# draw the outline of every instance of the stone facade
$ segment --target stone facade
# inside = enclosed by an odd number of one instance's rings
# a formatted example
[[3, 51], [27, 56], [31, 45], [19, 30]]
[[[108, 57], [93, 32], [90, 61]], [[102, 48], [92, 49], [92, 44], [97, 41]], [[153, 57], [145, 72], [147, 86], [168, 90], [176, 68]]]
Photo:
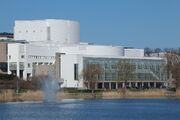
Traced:
[[34, 67], [35, 71], [34, 69], [34, 76], [49, 76], [47, 75], [52, 74], [54, 77], [54, 65], [38, 65]]
[[5, 42], [0, 42], [0, 62], [7, 62], [7, 44], [9, 43]]
[[0, 73], [7, 73], [7, 44], [9, 43], [5, 42], [0, 42]]

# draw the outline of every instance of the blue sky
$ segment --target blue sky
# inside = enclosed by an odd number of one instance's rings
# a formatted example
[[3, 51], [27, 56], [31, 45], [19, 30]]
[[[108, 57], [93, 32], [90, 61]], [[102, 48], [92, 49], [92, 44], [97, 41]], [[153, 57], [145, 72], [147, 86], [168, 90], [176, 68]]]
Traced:
[[13, 32], [14, 21], [17, 20], [49, 19], [66, 19], [79, 21], [81, 26], [81, 41], [93, 43], [97, 44], [114, 45], [120, 45], [124, 46], [141, 48], [148, 47], [154, 48], [158, 47], [163, 48], [167, 47], [171, 47], [175, 48], [180, 47], [180, 0], [0, 0], [0, 32]]

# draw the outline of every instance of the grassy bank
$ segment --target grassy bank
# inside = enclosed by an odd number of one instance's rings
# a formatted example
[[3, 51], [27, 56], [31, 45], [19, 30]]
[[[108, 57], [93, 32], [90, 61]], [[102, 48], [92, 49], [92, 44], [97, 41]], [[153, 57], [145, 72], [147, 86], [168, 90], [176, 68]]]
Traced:
[[[176, 94], [172, 93], [170, 94], [166, 94], [166, 90], [162, 89], [153, 89], [149, 90], [125, 90], [127, 91], [121, 90], [116, 91], [114, 90], [105, 90], [107, 91], [99, 90], [94, 93], [96, 94], [91, 94], [91, 92], [90, 91], [82, 90], [66, 90], [59, 92], [56, 94], [56, 98], [60, 100], [61, 99], [93, 99], [91, 98], [103, 99], [126, 98], [160, 98], [175, 97], [180, 98], [180, 90], [177, 90]], [[20, 91], [19, 94], [15, 94], [17, 93], [13, 90], [1, 90], [0, 93], [0, 102], [4, 102], [21, 101], [40, 101], [44, 100], [43, 92], [39, 90], [38, 91], [26, 90]]]

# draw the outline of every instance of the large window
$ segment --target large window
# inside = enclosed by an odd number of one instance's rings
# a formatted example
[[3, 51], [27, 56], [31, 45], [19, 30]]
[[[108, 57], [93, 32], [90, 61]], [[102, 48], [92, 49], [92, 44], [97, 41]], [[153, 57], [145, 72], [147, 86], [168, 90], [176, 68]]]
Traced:
[[74, 64], [74, 80], [78, 80], [78, 64]]
[[130, 79], [133, 80], [151, 80], [149, 81], [156, 80], [167, 80], [167, 66], [166, 62], [162, 59], [136, 59], [112, 58], [98, 58], [88, 57], [84, 57], [83, 60], [83, 67], [86, 67], [87, 64], [99, 64], [101, 67], [103, 72], [102, 75], [101, 80], [106, 81], [116, 81], [117, 79], [117, 70], [116, 66], [117, 62], [126, 60], [126, 61], [130, 62], [133, 66], [133, 69], [135, 69], [135, 74], [136, 74], [135, 78]]

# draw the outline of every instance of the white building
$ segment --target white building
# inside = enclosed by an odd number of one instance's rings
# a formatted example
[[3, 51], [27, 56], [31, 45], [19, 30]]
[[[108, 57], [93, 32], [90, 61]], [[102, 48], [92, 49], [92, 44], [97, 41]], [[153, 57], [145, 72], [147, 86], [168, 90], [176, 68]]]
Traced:
[[32, 76], [33, 70], [33, 65], [54, 64], [55, 60], [55, 52], [59, 51], [57, 47], [50, 47], [42, 45], [23, 44], [19, 43], [15, 43], [13, 44], [8, 44], [8, 74], [14, 73], [15, 74], [20, 77], [23, 77], [23, 79], [28, 79], [26, 78]]
[[[86, 68], [87, 63], [88, 64], [97, 64], [101, 65], [102, 70], [102, 74], [101, 78], [97, 84], [97, 88], [98, 88], [98, 84], [102, 84], [101, 85], [100, 89], [104, 88], [108, 89], [113, 88], [113, 83], [114, 85], [114, 89], [118, 87], [117, 81], [117, 77], [115, 72], [114, 73], [115, 68], [112, 67], [119, 61], [123, 60], [127, 60], [131, 63], [136, 66], [134, 71], [138, 74], [134, 80], [134, 81], [129, 80], [128, 82], [130, 86], [136, 87], [141, 86], [141, 87], [146, 84], [146, 87], [159, 87], [162, 85], [166, 85], [167, 76], [166, 71], [164, 67], [157, 69], [156, 68], [160, 66], [165, 66], [167, 62], [160, 58], [152, 57], [137, 57], [117, 56], [93, 55], [73, 54], [64, 54], [62, 55], [61, 56], [61, 66], [60, 64], [61, 70], [61, 77], [64, 81], [64, 84], [61, 86], [64, 87], [70, 88], [68, 87], [74, 88], [78, 87], [79, 88], [84, 88], [84, 82], [82, 76], [82, 72], [84, 68]], [[121, 84], [125, 82], [123, 80]], [[119, 86], [119, 88], [123, 86], [123, 85]], [[104, 85], [107, 84], [106, 86]]]
[[15, 74], [20, 77], [26, 80], [28, 77], [33, 76], [33, 71], [35, 66], [44, 65], [54, 65], [55, 61], [56, 53], [63, 53], [65, 54], [60, 56], [60, 62], [59, 66], [54, 66], [60, 68], [60, 77], [64, 80], [63, 87], [78, 87], [83, 88], [83, 81], [78, 81], [74, 79], [74, 64], [78, 64], [78, 73], [79, 75], [83, 68], [83, 58], [86, 56], [100, 57], [107, 58], [135, 58], [144, 59], [144, 49], [125, 49], [121, 46], [114, 46], [94, 45], [90, 45], [86, 43], [80, 43], [80, 26], [79, 22], [66, 20], [53, 20], [55, 19], [49, 20], [43, 20], [21, 21], [15, 21], [14, 34], [14, 40], [25, 40], [28, 42], [24, 44], [18, 43], [13, 43], [8, 45], [8, 74]]

